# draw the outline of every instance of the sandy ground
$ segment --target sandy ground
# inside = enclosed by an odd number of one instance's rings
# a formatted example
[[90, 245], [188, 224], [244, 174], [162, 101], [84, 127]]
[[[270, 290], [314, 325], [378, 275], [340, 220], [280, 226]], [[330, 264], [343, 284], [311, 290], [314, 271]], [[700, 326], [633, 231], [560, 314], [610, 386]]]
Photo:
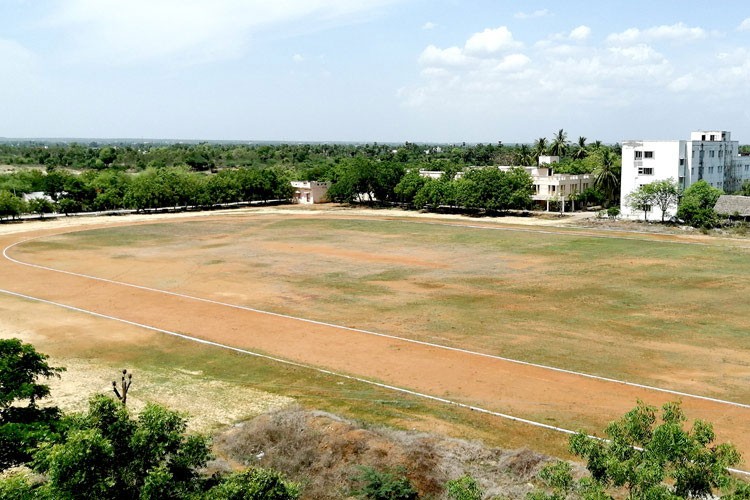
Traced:
[[[88, 278], [20, 265], [4, 259], [0, 263], [0, 289], [105, 315], [114, 319], [92, 318], [82, 313], [66, 314], [67, 321], [104, 322], [112, 333], [140, 330], [133, 323], [144, 325], [257, 352], [261, 352], [298, 363], [373, 380], [427, 394], [541, 422], [570, 427], [585, 421], [587, 430], [601, 429], [606, 422], [630, 409], [638, 398], [654, 405], [673, 400], [675, 396], [635, 387], [505, 361], [493, 358], [318, 324], [305, 323], [298, 320], [152, 290], [127, 287], [115, 282], [92, 281]], [[216, 219], [263, 215], [306, 214], [314, 216], [379, 217], [383, 218], [412, 217], [414, 213], [341, 209], [324, 211], [279, 207], [217, 213], [179, 214], [162, 216], [142, 215], [113, 218], [65, 218], [43, 222], [0, 225], [0, 249], [27, 238], [63, 233], [72, 230], [151, 221], [164, 217], [177, 221], [209, 217]], [[720, 439], [733, 441], [747, 456], [750, 451], [750, 409], [693, 398], [683, 397], [683, 406], [692, 418], [703, 418], [716, 424]], [[510, 218], [475, 221], [464, 217], [423, 214], [421, 218], [467, 224], [494, 224], [575, 225], [576, 216], [564, 219]], [[95, 386], [102, 389], [101, 379], [110, 380], [118, 373], [110, 367], [99, 368], [94, 359], [66, 359], [64, 364], [96, 381]], [[59, 323], [60, 309], [52, 305], [40, 305], [7, 296], [0, 298], [0, 305], [9, 301], [35, 311], [36, 323], [47, 321], [48, 326]], [[228, 397], [221, 416], [203, 425], [210, 426], [251, 414], [260, 408], [233, 409], [236, 398]], [[173, 386], [179, 387], [191, 381], [209, 384], [196, 373], [172, 373]], [[10, 334], [19, 326], [13, 317], [2, 315], [0, 334]], [[166, 402], [186, 396], [165, 394]], [[270, 399], [268, 406], [284, 404], [283, 400]], [[150, 334], [137, 336], [137, 342], [147, 342]], [[83, 389], [72, 388], [66, 393], [79, 394]], [[203, 411], [199, 401], [193, 411]], [[34, 331], [30, 328], [29, 340], [33, 341]], [[664, 240], [677, 237], [665, 234]]]

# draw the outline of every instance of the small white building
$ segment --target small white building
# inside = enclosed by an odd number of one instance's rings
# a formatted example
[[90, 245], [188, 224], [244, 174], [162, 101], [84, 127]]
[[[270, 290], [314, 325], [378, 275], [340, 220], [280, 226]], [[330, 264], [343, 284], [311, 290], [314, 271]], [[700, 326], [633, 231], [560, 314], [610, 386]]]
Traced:
[[[685, 189], [699, 180], [704, 180], [712, 186], [730, 192], [738, 190], [745, 179], [750, 179], [750, 157], [739, 155], [739, 141], [732, 141], [730, 132], [717, 130], [691, 132], [690, 140], [628, 140], [622, 142], [621, 199], [621, 212], [624, 217], [635, 218], [643, 218], [643, 212], [634, 212], [628, 205], [628, 195], [643, 185], [659, 180], [674, 179], [681, 190]], [[662, 214], [658, 207], [651, 207], [647, 214], [648, 220], [661, 220]], [[666, 215], [672, 216], [676, 208]]]
[[308, 181], [290, 181], [293, 188], [293, 195], [292, 199], [293, 203], [306, 204], [315, 204], [327, 202], [327, 193], [331, 184], [330, 182]]

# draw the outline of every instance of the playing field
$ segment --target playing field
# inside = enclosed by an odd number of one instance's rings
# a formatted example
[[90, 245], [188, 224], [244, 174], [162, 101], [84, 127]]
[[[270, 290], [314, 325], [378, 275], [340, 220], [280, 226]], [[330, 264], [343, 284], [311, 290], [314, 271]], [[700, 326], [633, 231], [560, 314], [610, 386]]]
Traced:
[[[153, 328], [157, 335], [176, 333], [410, 391], [558, 427], [595, 432], [642, 399], [655, 404], [680, 398], [691, 417], [714, 421], [722, 439], [730, 439], [750, 455], [750, 314], [746, 299], [750, 290], [750, 250], [740, 242], [513, 226], [433, 220], [342, 217], [312, 213], [308, 215], [246, 215], [107, 227], [39, 236], [14, 245], [32, 234], [3, 237], [7, 258], [0, 265], [1, 289], [79, 309], [74, 314], [93, 312], [111, 323], [110, 328]], [[551, 367], [726, 401], [701, 399], [544, 368]], [[517, 360], [543, 366], [513, 363]]]

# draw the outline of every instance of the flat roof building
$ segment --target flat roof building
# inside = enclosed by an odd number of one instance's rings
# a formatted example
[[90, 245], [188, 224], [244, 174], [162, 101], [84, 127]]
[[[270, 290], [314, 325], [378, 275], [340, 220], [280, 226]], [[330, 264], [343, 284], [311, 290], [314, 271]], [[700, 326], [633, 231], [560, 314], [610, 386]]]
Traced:
[[[730, 131], [713, 130], [693, 131], [689, 140], [627, 140], [622, 142], [621, 197], [621, 212], [624, 217], [634, 218], [643, 217], [643, 211], [635, 212], [628, 205], [628, 195], [643, 185], [659, 180], [674, 179], [682, 191], [699, 180], [704, 180], [709, 184], [726, 192], [733, 192], [739, 190], [744, 180], [750, 179], [750, 156], [740, 156], [738, 141], [732, 141]], [[658, 207], [654, 206], [647, 210], [646, 219], [651, 220], [661, 220], [662, 214]], [[675, 214], [676, 206], [665, 215], [668, 217]]]

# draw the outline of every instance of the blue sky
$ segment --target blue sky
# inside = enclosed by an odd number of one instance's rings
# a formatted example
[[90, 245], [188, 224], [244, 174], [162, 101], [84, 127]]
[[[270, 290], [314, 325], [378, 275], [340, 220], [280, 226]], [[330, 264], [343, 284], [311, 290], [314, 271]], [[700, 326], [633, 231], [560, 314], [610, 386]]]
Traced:
[[692, 129], [725, 129], [742, 143], [750, 143], [750, 7], [745, 0], [703, 1], [673, 0], [589, 2], [409, 0], [0, 0], [0, 136], [390, 142], [530, 142], [564, 128], [573, 140], [580, 136], [610, 142], [639, 138], [658, 139], [686, 138]]

